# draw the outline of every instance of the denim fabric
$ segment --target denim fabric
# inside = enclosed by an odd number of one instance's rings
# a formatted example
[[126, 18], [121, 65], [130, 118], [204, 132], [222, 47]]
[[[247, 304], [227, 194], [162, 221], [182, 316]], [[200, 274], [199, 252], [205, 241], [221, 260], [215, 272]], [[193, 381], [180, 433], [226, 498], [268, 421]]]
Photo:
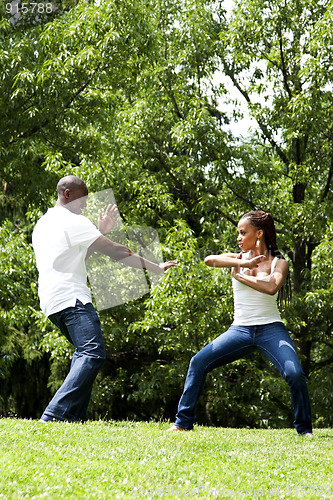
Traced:
[[215, 368], [239, 359], [256, 350], [261, 351], [279, 370], [289, 386], [295, 418], [294, 424], [297, 432], [301, 434], [312, 431], [311, 416], [311, 411], [306, 378], [300, 364], [292, 341], [283, 323], [276, 322], [270, 324], [255, 326], [244, 326], [232, 325], [228, 330], [202, 349], [191, 359], [184, 387], [183, 393], [179, 402], [175, 425], [180, 428], [188, 430], [192, 429], [195, 418], [196, 405], [205, 380], [206, 374]]
[[57, 313], [50, 315], [49, 319], [58, 327], [65, 336], [76, 348], [71, 364], [70, 370], [62, 385], [56, 393], [42, 415], [41, 421], [56, 420], [73, 422], [85, 420], [93, 384], [98, 372], [105, 360], [106, 356], [99, 318], [92, 304], [88, 303], [84, 305], [77, 299], [75, 307], [69, 307]]

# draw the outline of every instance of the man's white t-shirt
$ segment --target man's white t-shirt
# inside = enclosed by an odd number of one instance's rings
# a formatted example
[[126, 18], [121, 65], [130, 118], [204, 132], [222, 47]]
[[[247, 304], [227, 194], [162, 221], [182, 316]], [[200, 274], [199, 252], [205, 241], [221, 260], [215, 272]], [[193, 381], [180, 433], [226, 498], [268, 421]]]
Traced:
[[38, 290], [41, 308], [45, 315], [49, 316], [68, 307], [74, 307], [77, 298], [84, 304], [91, 302], [91, 294], [87, 284], [87, 275], [85, 261], [88, 247], [98, 239], [102, 234], [90, 220], [81, 215], [74, 214], [64, 207], [57, 206], [49, 209], [45, 215], [40, 218], [35, 227], [32, 236], [32, 242], [36, 258], [37, 267], [39, 272]]

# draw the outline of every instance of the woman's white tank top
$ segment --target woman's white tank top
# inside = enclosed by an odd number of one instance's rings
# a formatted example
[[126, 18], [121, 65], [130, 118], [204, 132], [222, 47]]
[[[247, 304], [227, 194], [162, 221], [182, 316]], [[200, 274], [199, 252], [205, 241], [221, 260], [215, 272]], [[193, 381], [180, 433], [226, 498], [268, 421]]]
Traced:
[[[282, 322], [280, 314], [277, 305], [277, 294], [271, 295], [260, 292], [240, 282], [234, 278], [232, 278], [234, 301], [234, 318], [233, 325], [237, 325], [250, 326], [266, 324], [277, 322]], [[263, 281], [267, 281], [274, 271], [278, 259], [276, 256], [272, 262], [270, 275], [259, 279]], [[244, 274], [241, 267], [240, 274]]]

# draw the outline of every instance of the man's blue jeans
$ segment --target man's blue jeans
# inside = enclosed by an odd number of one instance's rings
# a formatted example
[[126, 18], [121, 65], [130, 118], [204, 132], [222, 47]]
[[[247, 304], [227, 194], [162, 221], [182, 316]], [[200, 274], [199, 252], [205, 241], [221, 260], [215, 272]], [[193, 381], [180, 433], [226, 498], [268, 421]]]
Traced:
[[283, 323], [276, 322], [270, 324], [255, 326], [242, 326], [232, 325], [229, 329], [206, 346], [191, 359], [184, 387], [183, 393], [179, 402], [175, 425], [181, 429], [192, 430], [194, 421], [196, 405], [205, 380], [206, 374], [215, 368], [234, 361], [256, 350], [261, 351], [279, 370], [289, 385], [291, 397], [295, 418], [294, 424], [298, 434], [312, 432], [311, 411], [306, 378], [300, 364], [292, 341]]
[[99, 318], [92, 304], [90, 303], [83, 305], [78, 299], [74, 307], [69, 307], [57, 313], [50, 315], [49, 319], [58, 327], [65, 336], [76, 348], [72, 361], [69, 373], [61, 386], [45, 410], [41, 418], [42, 421], [54, 420], [67, 421], [72, 422], [85, 420], [93, 384], [98, 372], [105, 360], [106, 356]]

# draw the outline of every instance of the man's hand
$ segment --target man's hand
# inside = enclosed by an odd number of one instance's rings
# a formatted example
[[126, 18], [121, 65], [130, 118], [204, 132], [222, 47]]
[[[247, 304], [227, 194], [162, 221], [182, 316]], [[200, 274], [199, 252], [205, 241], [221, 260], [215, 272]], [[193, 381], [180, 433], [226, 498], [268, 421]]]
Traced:
[[159, 266], [162, 271], [163, 272], [167, 271], [169, 268], [174, 267], [178, 265], [176, 261], [170, 261], [163, 263], [159, 264]]
[[100, 232], [104, 235], [108, 234], [112, 229], [113, 228], [115, 223], [119, 216], [117, 205], [113, 205], [109, 204], [106, 209], [104, 214], [103, 216], [102, 211], [99, 211], [98, 218], [98, 228]]

